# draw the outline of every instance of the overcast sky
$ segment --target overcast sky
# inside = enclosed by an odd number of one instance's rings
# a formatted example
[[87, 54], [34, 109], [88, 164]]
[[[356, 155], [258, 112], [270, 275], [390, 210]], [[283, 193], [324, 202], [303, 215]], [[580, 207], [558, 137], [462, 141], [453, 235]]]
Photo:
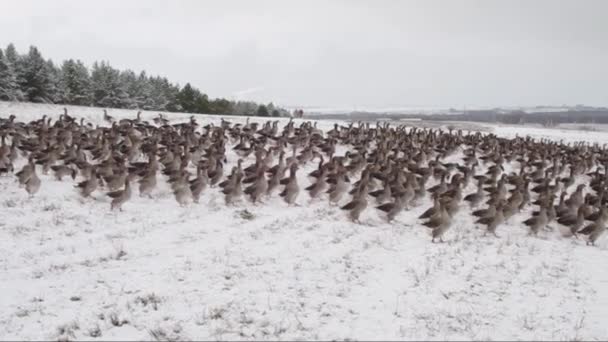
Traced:
[[108, 60], [113, 66], [162, 75], [183, 85], [188, 81], [213, 97], [269, 101], [288, 106], [301, 105], [355, 108], [413, 106], [487, 106], [584, 104], [608, 106], [608, 1], [559, 0], [491, 1], [236, 1], [23, 1], [0, 0], [0, 46], [13, 42], [22, 53], [32, 44], [38, 46], [45, 57], [58, 61], [68, 58], [79, 58], [89, 65], [96, 60]]

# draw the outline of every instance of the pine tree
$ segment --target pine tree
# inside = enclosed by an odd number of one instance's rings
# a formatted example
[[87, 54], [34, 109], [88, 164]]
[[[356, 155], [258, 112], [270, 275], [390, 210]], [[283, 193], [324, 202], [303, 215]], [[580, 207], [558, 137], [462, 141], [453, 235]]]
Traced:
[[47, 70], [49, 77], [49, 86], [47, 91], [49, 98], [50, 102], [55, 103], [65, 103], [64, 99], [65, 97], [65, 89], [61, 81], [62, 79], [61, 70], [55, 66], [53, 62], [49, 59], [46, 63]]
[[91, 75], [93, 93], [93, 104], [97, 106], [116, 108], [126, 108], [129, 104], [129, 98], [120, 79], [120, 75], [119, 71], [113, 68], [106, 62], [96, 63], [95, 61]]
[[163, 110], [168, 111], [176, 111], [180, 110], [178, 103], [177, 97], [179, 92], [179, 88], [170, 83], [168, 79], [163, 77], [159, 79], [159, 89], [162, 94], [164, 101], [164, 106]]
[[269, 113], [267, 107], [264, 105], [260, 105], [257, 110], [256, 115], [259, 116], [265, 117], [269, 116]]
[[232, 114], [233, 107], [231, 102], [225, 99], [221, 98], [220, 99], [216, 99], [210, 102], [211, 109], [211, 113], [216, 114]]
[[253, 102], [249, 101], [239, 101], [233, 104], [233, 113], [236, 115], [243, 115], [250, 116], [255, 114], [257, 110], [257, 104]]
[[22, 59], [21, 64], [23, 74], [20, 80], [20, 87], [24, 93], [26, 100], [33, 102], [41, 102], [45, 103], [52, 102], [52, 88], [50, 71], [45, 60], [44, 60], [36, 47], [31, 46], [28, 54]]
[[182, 109], [180, 102], [179, 104], [179, 95], [180, 89], [178, 85], [174, 85], [169, 82], [168, 83], [165, 92], [168, 102], [166, 109], [167, 111], [176, 112], [183, 111], [183, 107]]
[[5, 53], [5, 59], [10, 73], [15, 83], [10, 86], [14, 88], [14, 96], [16, 101], [21, 101], [25, 100], [24, 95], [20, 87], [21, 82], [23, 73], [21, 69], [21, 64], [22, 58], [17, 52], [13, 44], [12, 43], [7, 46]]
[[161, 110], [157, 107], [153, 98], [152, 89], [152, 85], [150, 80], [145, 71], [141, 71], [139, 75], [137, 81], [139, 85], [139, 89], [138, 100], [140, 107], [145, 110]]
[[16, 80], [16, 78], [11, 67], [10, 66], [9, 62], [0, 49], [0, 101], [18, 101], [19, 99], [18, 92], [19, 94], [19, 89]]
[[197, 112], [196, 103], [196, 94], [194, 90], [188, 82], [180, 92], [178, 96], [179, 101], [182, 108], [185, 112]]
[[64, 62], [62, 66], [61, 79], [61, 84], [64, 91], [64, 103], [85, 106], [91, 105], [92, 98], [91, 93], [91, 86], [89, 72], [85, 65], [80, 61], [75, 61], [71, 59]]
[[131, 70], [127, 70], [120, 72], [120, 79], [125, 91], [127, 95], [127, 108], [131, 109], [142, 108], [139, 102], [140, 86], [136, 74]]
[[178, 93], [178, 101], [183, 111], [187, 112], [196, 113], [212, 113], [210, 103], [206, 94], [201, 93], [198, 89], [193, 87], [188, 83], [187, 83], [182, 90]]

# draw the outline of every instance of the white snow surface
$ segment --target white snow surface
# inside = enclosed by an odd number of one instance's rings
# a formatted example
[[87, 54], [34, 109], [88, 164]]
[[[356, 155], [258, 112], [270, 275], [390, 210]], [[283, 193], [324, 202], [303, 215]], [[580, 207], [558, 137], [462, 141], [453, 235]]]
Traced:
[[[116, 340], [166, 339], [229, 340], [239, 339], [322, 340], [360, 339], [367, 340], [468, 340], [475, 339], [512, 340], [605, 340], [608, 336], [608, 271], [608, 243], [604, 237], [595, 247], [586, 246], [584, 240], [564, 239], [555, 231], [543, 231], [538, 238], [530, 237], [520, 222], [529, 217], [529, 209], [498, 228], [500, 238], [482, 237], [484, 230], [475, 226], [467, 208], [459, 211], [444, 244], [432, 244], [429, 235], [416, 218], [431, 205], [429, 201], [401, 214], [389, 225], [371, 205], [362, 213], [361, 224], [352, 224], [338, 207], [329, 206], [326, 198], [311, 201], [305, 191], [301, 191], [296, 207], [289, 207], [276, 195], [255, 206], [246, 200], [228, 208], [217, 189], [206, 189], [199, 203], [180, 208], [161, 176], [153, 199], [134, 196], [119, 213], [110, 211], [109, 199], [98, 190], [94, 199], [83, 200], [74, 190], [72, 180], [59, 182], [50, 175], [41, 175], [42, 187], [32, 200], [12, 176], [0, 178], [0, 339], [51, 339]], [[608, 134], [496, 126], [495, 134], [509, 136], [530, 134], [535, 137], [606, 142]], [[44, 114], [58, 118], [64, 106], [0, 103], [0, 118], [14, 113], [21, 122], [40, 118]], [[70, 115], [102, 125], [102, 108], [68, 107]], [[135, 110], [107, 110], [114, 118], [135, 118]], [[310, 184], [304, 175], [318, 166], [311, 162], [299, 172], [301, 188]], [[198, 123], [219, 123], [220, 116], [196, 116]], [[189, 119], [187, 114], [164, 114], [174, 122]], [[143, 112], [142, 118], [151, 121], [159, 112]], [[330, 128], [334, 122], [319, 121], [319, 128]], [[228, 164], [236, 163], [237, 155], [228, 153]], [[253, 214], [252, 219], [241, 215], [244, 208]], [[233, 122], [245, 120], [241, 117], [224, 117]]]

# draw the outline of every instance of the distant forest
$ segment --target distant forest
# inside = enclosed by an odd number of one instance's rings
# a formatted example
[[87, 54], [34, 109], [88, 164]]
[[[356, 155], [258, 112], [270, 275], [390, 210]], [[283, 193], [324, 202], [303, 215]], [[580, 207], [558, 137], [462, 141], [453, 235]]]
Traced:
[[70, 59], [56, 65], [51, 59], [45, 59], [36, 47], [30, 46], [28, 54], [19, 54], [12, 42], [3, 51], [0, 47], [0, 101], [17, 101], [129, 109], [233, 115], [288, 116], [289, 112], [272, 104], [259, 104], [248, 101], [230, 101], [224, 98], [212, 99], [188, 82], [182, 87], [169, 81], [166, 77], [150, 76], [144, 71], [137, 73], [131, 70], [120, 70], [113, 68], [107, 61], [95, 62], [90, 69], [82, 61]]
[[442, 114], [412, 113], [382, 113], [358, 112], [335, 114], [321, 114], [317, 113], [307, 114], [310, 119], [325, 119], [359, 121], [391, 120], [418, 119], [430, 121], [462, 121], [499, 123], [514, 124], [526, 124], [531, 123], [538, 124], [549, 127], [567, 123], [594, 124], [608, 124], [608, 108], [589, 108], [577, 109], [573, 108], [568, 110], [562, 111], [526, 112], [521, 110], [504, 112], [505, 110], [496, 109], [484, 110], [472, 110], [461, 113]]

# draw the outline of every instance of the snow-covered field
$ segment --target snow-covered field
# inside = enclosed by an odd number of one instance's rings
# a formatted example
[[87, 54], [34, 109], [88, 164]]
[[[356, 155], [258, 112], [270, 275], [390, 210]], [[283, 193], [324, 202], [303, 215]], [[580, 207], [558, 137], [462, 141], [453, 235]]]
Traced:
[[[395, 340], [414, 339], [451, 340], [490, 339], [601, 340], [608, 338], [608, 271], [608, 241], [604, 238], [594, 247], [585, 246], [584, 240], [564, 239], [556, 232], [541, 232], [538, 238], [529, 237], [520, 223], [530, 215], [526, 210], [498, 229], [499, 238], [482, 237], [483, 229], [476, 228], [467, 209], [458, 213], [444, 244], [434, 244], [415, 218], [431, 204], [427, 202], [401, 214], [389, 225], [371, 205], [361, 216], [362, 225], [351, 223], [340, 208], [329, 206], [326, 199], [311, 201], [303, 190], [295, 207], [289, 207], [275, 195], [256, 206], [245, 200], [233, 207], [227, 207], [217, 189], [206, 189], [199, 203], [180, 208], [164, 180], [155, 191], [153, 199], [136, 196], [124, 205], [124, 212], [110, 211], [109, 197], [98, 191], [94, 199], [84, 200], [74, 191], [71, 181], [58, 182], [50, 175], [41, 175], [42, 187], [32, 200], [12, 177], [0, 177], [0, 339], [82, 339], [86, 340], [179, 339], [282, 339], [362, 339]], [[523, 135], [568, 141], [586, 140], [601, 143], [608, 141], [608, 133], [500, 127], [494, 133], [505, 136]], [[0, 103], [0, 118], [14, 113], [21, 122], [36, 119], [45, 114], [58, 118], [63, 106]], [[68, 107], [70, 115], [102, 125], [101, 108]], [[113, 117], [136, 117], [134, 110], [107, 110]], [[309, 183], [304, 175], [318, 166], [310, 162], [300, 173], [302, 188]], [[198, 123], [220, 123], [219, 116], [196, 116]], [[166, 114], [171, 121], [188, 120], [188, 114]], [[151, 120], [157, 112], [143, 112], [142, 119]], [[330, 128], [334, 122], [319, 121], [319, 128]], [[228, 164], [233, 164], [238, 157], [229, 153]], [[226, 117], [235, 123], [245, 118]]]

